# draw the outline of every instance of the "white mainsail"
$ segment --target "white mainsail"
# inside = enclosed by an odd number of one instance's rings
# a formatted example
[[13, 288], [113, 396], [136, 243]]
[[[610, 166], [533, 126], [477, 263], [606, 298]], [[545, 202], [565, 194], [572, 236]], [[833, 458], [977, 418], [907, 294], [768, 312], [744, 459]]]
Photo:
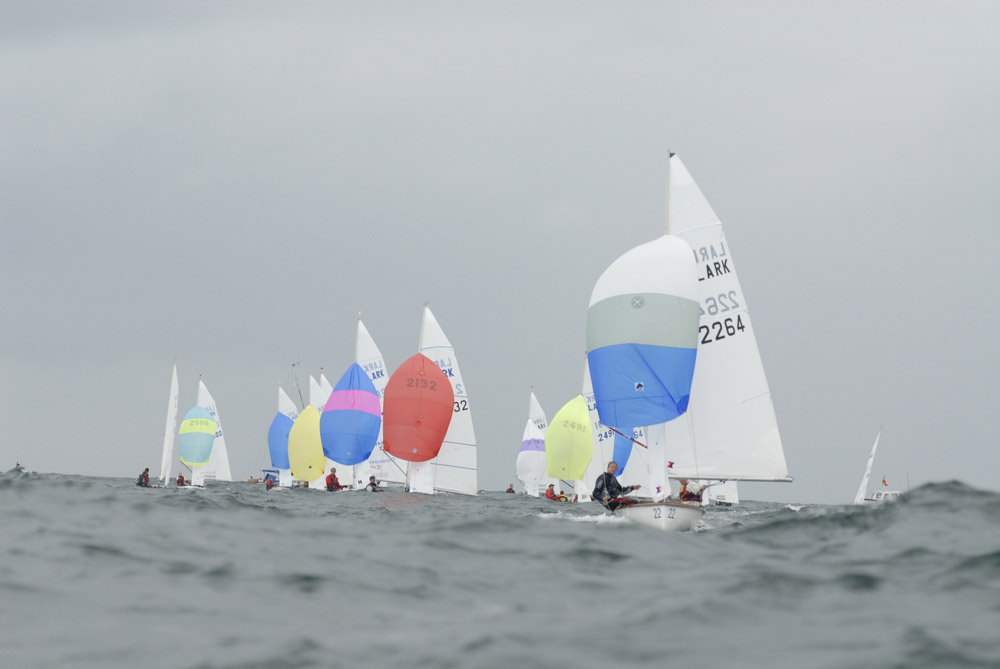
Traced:
[[203, 466], [198, 468], [201, 479], [213, 479], [221, 481], [231, 481], [232, 477], [222, 423], [214, 399], [203, 381], [199, 380], [197, 404], [209, 411], [216, 422], [217, 426], [216, 436], [209, 459]]
[[743, 293], [720, 220], [679, 158], [672, 153], [669, 159], [667, 191], [667, 232], [682, 238], [692, 247], [699, 270], [699, 293], [701, 310], [698, 352], [688, 409], [685, 415], [666, 424], [667, 456], [674, 463], [667, 470], [671, 478], [726, 480], [790, 481], [769, 389]]
[[161, 485], [166, 485], [172, 473], [173, 452], [177, 427], [179, 391], [176, 361], [173, 366], [167, 409], [159, 480]]
[[872, 467], [882, 429], [880, 427], [866, 463], [865, 471], [854, 500], [854, 504], [864, 504], [867, 492]]
[[410, 485], [412, 491], [415, 480], [420, 484], [421, 492], [426, 492], [427, 469], [433, 467], [433, 489], [470, 495], [478, 494], [477, 477], [477, 446], [468, 394], [461, 375], [454, 349], [429, 308], [425, 306], [420, 336], [419, 352], [435, 362], [451, 381], [454, 393], [455, 411], [438, 455], [427, 463], [411, 463]]
[[323, 403], [323, 407], [318, 408], [322, 410], [333, 391], [333, 387], [329, 380], [325, 377], [325, 373], [321, 372], [319, 379], [320, 395], [321, 400]]
[[[381, 352], [363, 322], [359, 317], [356, 335], [355, 361], [368, 374], [379, 396], [380, 406], [384, 401], [384, 392], [389, 379], [389, 375]], [[383, 446], [382, 428], [380, 427], [379, 436], [371, 455], [367, 461], [356, 466], [356, 472], [359, 479], [366, 485], [369, 477], [373, 474], [379, 482], [406, 483], [406, 464], [385, 453]]]
[[582, 480], [574, 483], [575, 498], [579, 502], [591, 501], [591, 493], [597, 479], [604, 471], [613, 454], [614, 432], [600, 423], [590, 373], [589, 364], [585, 356], [584, 361], [584, 370], [581, 394], [586, 402], [592, 425], [592, 433], [594, 444], [594, 454]]
[[[287, 417], [293, 425], [299, 413], [298, 407], [279, 384], [278, 391], [278, 412]], [[278, 486], [287, 488], [293, 486], [293, 479], [290, 468], [279, 468]], [[285, 441], [284, 445], [285, 453], [285, 460], [287, 463], [287, 435], [285, 435]]]
[[550, 483], [558, 483], [546, 476], [546, 454], [544, 444], [544, 437], [548, 423], [544, 412], [535, 394], [531, 391], [529, 399], [528, 415], [522, 439], [522, 445], [516, 458], [515, 471], [517, 478], [522, 482], [526, 494], [537, 497], [542, 489]]
[[[309, 404], [321, 414], [325, 407], [326, 403], [333, 391], [333, 387], [321, 371], [319, 379], [309, 375]], [[327, 457], [325, 467], [319, 478], [309, 482], [310, 490], [321, 490], [325, 491], [326, 487], [325, 479], [331, 468], [336, 468], [338, 479], [342, 485], [349, 485], [353, 483], [353, 467], [339, 464]]]

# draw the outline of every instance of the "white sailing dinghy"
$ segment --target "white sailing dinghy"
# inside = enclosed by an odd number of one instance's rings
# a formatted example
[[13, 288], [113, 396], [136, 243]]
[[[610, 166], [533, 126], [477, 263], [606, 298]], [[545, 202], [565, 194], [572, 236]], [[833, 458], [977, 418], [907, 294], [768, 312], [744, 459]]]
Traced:
[[900, 490], [889, 490], [887, 481], [883, 475], [882, 481], [882, 489], [873, 490], [870, 495], [866, 495], [873, 463], [882, 429], [880, 428], [873, 445], [869, 456], [866, 463], [866, 467], [854, 501], [856, 505], [882, 502], [897, 498], [902, 494]]
[[667, 235], [635, 247], [616, 259], [597, 280], [591, 295], [587, 318], [587, 356], [600, 424], [630, 436], [634, 428], [645, 426], [645, 492], [652, 497], [641, 502], [610, 506], [615, 514], [662, 530], [679, 531], [691, 528], [705, 512], [701, 506], [668, 500], [664, 425], [681, 419], [688, 407], [697, 351], [699, 311], [697, 274], [690, 247], [678, 237]]
[[179, 402], [179, 391], [176, 360], [173, 366], [166, 416], [166, 421], [161, 459], [161, 464], [159, 480], [160, 486], [166, 486], [171, 477], [173, 460], [173, 453], [177, 429]]
[[438, 455], [430, 461], [409, 463], [407, 483], [411, 492], [431, 494], [437, 491], [444, 491], [470, 495], [478, 494], [477, 475], [477, 448], [468, 393], [464, 384], [453, 347], [429, 308], [425, 305], [419, 343], [419, 352], [434, 362], [450, 380], [454, 394], [454, 413]]
[[790, 481], [771, 397], [744, 295], [720, 220], [679, 158], [671, 152], [668, 163], [666, 231], [689, 243], [698, 267], [700, 314], [697, 358], [686, 415], [665, 425], [669, 453], [668, 474], [673, 479], [724, 481]]
[[545, 435], [548, 424], [545, 414], [535, 394], [531, 390], [529, 399], [528, 416], [523, 434], [521, 447], [517, 455], [515, 465], [515, 474], [524, 487], [525, 493], [531, 496], [538, 497], [541, 491], [551, 483], [555, 484], [558, 482], [546, 476], [546, 458]]

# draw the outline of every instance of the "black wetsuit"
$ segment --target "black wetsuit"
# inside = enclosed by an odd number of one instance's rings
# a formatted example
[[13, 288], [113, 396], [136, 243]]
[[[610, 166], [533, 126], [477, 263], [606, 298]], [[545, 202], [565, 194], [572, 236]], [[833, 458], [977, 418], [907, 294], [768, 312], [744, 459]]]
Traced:
[[607, 472], [600, 475], [595, 484], [595, 487], [592, 493], [592, 498], [612, 511], [621, 506], [622, 502], [615, 502], [614, 500], [636, 489], [636, 486], [623, 487], [614, 475]]

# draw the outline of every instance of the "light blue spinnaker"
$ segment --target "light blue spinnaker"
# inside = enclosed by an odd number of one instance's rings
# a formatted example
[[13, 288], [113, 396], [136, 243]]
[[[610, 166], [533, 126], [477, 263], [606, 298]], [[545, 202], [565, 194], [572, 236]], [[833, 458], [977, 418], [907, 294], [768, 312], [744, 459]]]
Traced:
[[298, 413], [297, 407], [279, 385], [278, 392], [278, 410], [269, 428], [268, 435], [268, 444], [271, 462], [273, 467], [279, 470], [290, 470], [290, 465], [288, 451], [288, 441], [291, 428]]
[[201, 406], [196, 406], [188, 411], [180, 425], [178, 432], [178, 448], [181, 461], [190, 466], [204, 465], [209, 459], [216, 436], [217, 423], [208, 409]]

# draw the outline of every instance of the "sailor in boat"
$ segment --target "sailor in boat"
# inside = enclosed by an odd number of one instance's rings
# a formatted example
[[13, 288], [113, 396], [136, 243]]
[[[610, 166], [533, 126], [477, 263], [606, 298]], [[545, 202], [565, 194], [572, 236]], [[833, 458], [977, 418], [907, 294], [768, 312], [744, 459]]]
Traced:
[[179, 473], [176, 482], [177, 487], [183, 487], [187, 485], [187, 482], [184, 477], [183, 473]]
[[147, 467], [140, 474], [137, 479], [136, 485], [142, 487], [151, 487], [149, 481], [149, 468]]
[[505, 492], [508, 493], [515, 493], [515, 490], [513, 485], [511, 482]]
[[681, 486], [678, 495], [678, 500], [686, 502], [696, 502], [701, 503], [703, 492], [708, 486], [704, 484], [696, 491], [688, 490], [689, 481], [686, 479], [679, 479]]
[[554, 484], [549, 483], [545, 491], [545, 497], [550, 500], [555, 501], [559, 501], [554, 491]]
[[338, 491], [344, 488], [346, 486], [341, 485], [336, 475], [336, 468], [331, 468], [329, 473], [326, 478], [326, 487], [327, 491]]
[[626, 499], [623, 496], [640, 488], [639, 484], [627, 487], [623, 487], [615, 477], [619, 467], [615, 461], [609, 461], [606, 472], [598, 477], [591, 497], [599, 502], [609, 510], [613, 511], [621, 506], [634, 504], [636, 500]]
[[373, 492], [380, 492], [385, 490], [380, 486], [379, 486], [374, 475], [369, 477], [369, 481], [366, 487], [367, 490]]

